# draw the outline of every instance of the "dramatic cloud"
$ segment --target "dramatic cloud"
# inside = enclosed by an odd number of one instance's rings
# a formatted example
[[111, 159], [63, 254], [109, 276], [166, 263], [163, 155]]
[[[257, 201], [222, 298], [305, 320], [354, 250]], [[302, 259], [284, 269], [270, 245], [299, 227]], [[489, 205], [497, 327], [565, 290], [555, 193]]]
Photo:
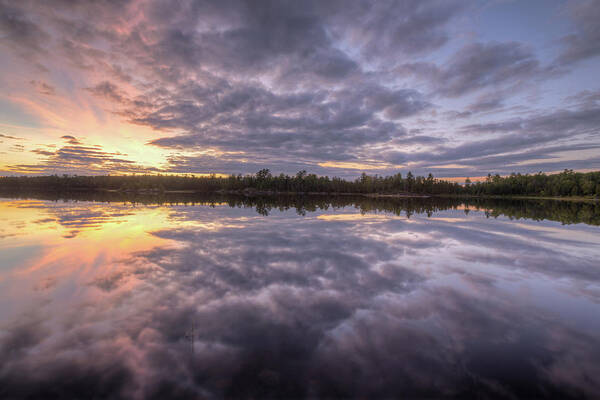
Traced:
[[[14, 172], [29, 173], [51, 173], [53, 174], [58, 172], [67, 173], [73, 170], [81, 171], [91, 174], [108, 173], [115, 170], [133, 173], [148, 171], [154, 171], [154, 169], [137, 165], [134, 161], [126, 159], [127, 155], [119, 152], [106, 152], [99, 145], [87, 146], [71, 135], [60, 137], [68, 143], [56, 150], [45, 148], [37, 148], [30, 151], [42, 157], [41, 161], [35, 164], [17, 164], [10, 167], [10, 171]], [[19, 151], [23, 151], [24, 147], [22, 145]]]
[[[41, 3], [25, 0], [20, 3], [0, 1], [0, 44], [8, 57], [0, 67], [7, 90], [0, 104], [8, 136], [23, 136], [48, 146], [54, 138], [81, 132], [91, 143], [129, 153], [136, 165], [146, 165], [156, 171], [244, 173], [263, 167], [289, 172], [297, 168], [331, 174], [356, 175], [362, 166], [378, 168], [381, 173], [420, 168], [420, 173], [442, 161], [458, 166], [463, 158], [477, 158], [476, 153], [451, 156], [459, 149], [476, 151], [479, 144], [500, 140], [500, 130], [480, 129], [477, 136], [463, 126], [508, 126], [531, 115], [555, 114], [556, 124], [546, 126], [553, 132], [536, 133], [535, 137], [584, 137], [583, 124], [574, 117], [593, 108], [595, 100], [573, 102], [566, 109], [563, 100], [587, 89], [591, 94], [598, 90], [577, 62], [585, 59], [597, 64], [597, 8], [592, 0], [562, 7], [554, 4], [546, 8], [565, 25], [537, 24], [530, 29], [545, 35], [525, 35], [529, 28], [512, 17], [514, 35], [493, 28], [500, 18], [524, 14], [526, 5], [498, 3], [480, 7], [474, 2], [429, 0], [343, 1], [191, 1], [133, 1]], [[15, 166], [34, 164], [2, 142], [2, 150], [13, 153], [1, 170], [26, 172]], [[507, 167], [500, 157], [486, 165], [495, 172]], [[119, 172], [131, 171], [126, 162], [104, 165]], [[557, 163], [558, 168], [582, 161], [570, 156]], [[465, 168], [445, 169], [447, 175], [464, 176]], [[70, 164], [61, 169], [82, 172], [82, 164]], [[599, 143], [597, 137], [588, 136], [589, 151]], [[531, 146], [513, 150], [533, 155]], [[26, 151], [31, 156], [49, 149]], [[506, 143], [522, 146], [507, 136]]]

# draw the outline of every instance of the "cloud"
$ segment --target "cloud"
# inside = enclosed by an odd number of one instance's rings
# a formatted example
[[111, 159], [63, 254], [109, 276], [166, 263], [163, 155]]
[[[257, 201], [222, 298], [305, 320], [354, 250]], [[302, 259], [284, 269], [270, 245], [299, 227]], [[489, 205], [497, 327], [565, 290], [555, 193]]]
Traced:
[[195, 104], [189, 101], [178, 103], [171, 101], [166, 105], [144, 116], [138, 115], [131, 121], [140, 124], [149, 125], [156, 129], [182, 128], [191, 133], [153, 140], [152, 144], [167, 148], [201, 149], [206, 146], [213, 146], [231, 151], [249, 151], [264, 155], [271, 154], [275, 157], [283, 145], [292, 153], [303, 156], [342, 158], [349, 152], [364, 145], [385, 142], [394, 137], [403, 137], [406, 131], [399, 123], [382, 120], [377, 113], [382, 113], [386, 118], [394, 120], [415, 115], [432, 107], [422, 94], [414, 90], [389, 90], [377, 85], [366, 85], [360, 88], [335, 91], [326, 91], [279, 96], [258, 88], [246, 88], [242, 90], [226, 91], [213, 102]]
[[[378, 37], [390, 37], [378, 45], [381, 49], [400, 50], [407, 54], [424, 54], [443, 45], [447, 39], [444, 29], [447, 22], [463, 9], [457, 4], [434, 1], [418, 2], [391, 2], [379, 5], [311, 2], [296, 5], [271, 3], [250, 4], [234, 1], [226, 5], [201, 2], [182, 2], [174, 6], [161, 3], [140, 3], [138, 10], [143, 22], [132, 25], [124, 24], [122, 20], [133, 11], [128, 2], [115, 6], [78, 5], [66, 13], [61, 2], [52, 10], [42, 6], [33, 15], [55, 27], [57, 51], [75, 67], [109, 77], [85, 88], [87, 92], [114, 105], [111, 110], [131, 123], [148, 126], [158, 131], [176, 131], [176, 135], [149, 141], [152, 145], [191, 152], [211, 147], [224, 152], [245, 152], [244, 159], [257, 160], [256, 165], [281, 160], [281, 148], [289, 148], [291, 156], [303, 158], [306, 162], [289, 162], [285, 168], [327, 161], [354, 158], [369, 146], [381, 144], [406, 135], [401, 121], [435, 108], [419, 90], [384, 86], [363, 71], [361, 56], [351, 55], [340, 43], [350, 40], [363, 49], [365, 58]], [[346, 30], [365, 6], [372, 17], [353, 24], [353, 31]], [[408, 15], [406, 20], [387, 19], [388, 11], [400, 9]], [[94, 14], [102, 17], [102, 23], [85, 24], [82, 17]], [[133, 96], [120, 86], [125, 80], [139, 95]], [[111, 53], [95, 45], [96, 41], [111, 43]], [[355, 42], [359, 34], [371, 39], [362, 43]], [[186, 168], [206, 163], [186, 162]], [[131, 79], [132, 71], [136, 71], [136, 80]], [[191, 160], [196, 156], [188, 154], [186, 159]]]
[[488, 43], [474, 43], [466, 45], [453, 54], [447, 62], [441, 66], [429, 63], [409, 63], [398, 66], [395, 70], [400, 74], [406, 74], [415, 75], [431, 82], [435, 93], [442, 96], [457, 97], [486, 88], [503, 88], [510, 87], [514, 89], [529, 83], [529, 81], [544, 79], [559, 73], [557, 69], [551, 66], [543, 68], [530, 47], [518, 42], [490, 42]]
[[[149, 137], [151, 128], [157, 134], [145, 142], [164, 157], [164, 171], [213, 172], [252, 172], [254, 167], [265, 166], [291, 172], [295, 168], [328, 173], [352, 174], [342, 168], [319, 169], [318, 165], [368, 165], [371, 159], [400, 168], [399, 160], [415, 161], [415, 168], [438, 165], [457, 149], [469, 150], [469, 141], [486, 141], [504, 129], [508, 134], [514, 122], [536, 107], [542, 97], [546, 103], [557, 103], [545, 92], [557, 78], [574, 77], [566, 66], [582, 54], [592, 58], [594, 31], [592, 3], [568, 6], [569, 15], [582, 23], [563, 41], [563, 61], [546, 62], [547, 53], [534, 38], [481, 33], [471, 22], [486, 15], [481, 7], [460, 1], [420, 0], [351, 1], [257, 2], [230, 0], [218, 3], [203, 1], [114, 1], [95, 3], [61, 1], [41, 4], [26, 0], [19, 3], [2, 3], [2, 47], [18, 56], [29, 57], [22, 75], [32, 74], [29, 66], [41, 62], [47, 69], [42, 75], [24, 79], [41, 93], [81, 104], [79, 90], [97, 121], [121, 118], [115, 124], [134, 124]], [[588, 104], [579, 103], [569, 107], [572, 112], [593, 107], [593, 97], [587, 97]], [[539, 115], [563, 109], [562, 104], [536, 110]], [[488, 130], [477, 132], [459, 126], [487, 125]], [[559, 125], [574, 124], [567, 112]], [[498, 132], [492, 134], [491, 115], [497, 125]], [[77, 126], [62, 133], [82, 131]], [[461, 159], [447, 160], [451, 164], [459, 164]], [[37, 97], [33, 103], [47, 100]]]
[[42, 94], [51, 96], [55, 95], [56, 91], [54, 87], [42, 81], [35, 80], [31, 80], [30, 83], [33, 87], [35, 87], [38, 92]]
[[68, 143], [73, 145], [77, 145], [81, 144], [78, 139], [73, 136], [69, 135], [60, 136], [62, 137], [60, 138], [63, 139], [68, 142]]
[[558, 59], [558, 62], [564, 64], [572, 64], [587, 59], [593, 58], [600, 55], [600, 11], [596, 2], [592, 0], [586, 0], [567, 4], [568, 13], [572, 20], [574, 28], [574, 32], [562, 38], [563, 50]]
[[566, 102], [574, 103], [577, 106], [581, 108], [592, 108], [600, 106], [600, 90], [585, 90], [580, 92], [566, 98]]
[[[394, 164], [401, 164], [409, 161], [415, 163], [413, 170], [424, 171], [442, 162], [457, 162], [472, 167], [472, 169], [452, 169], [444, 172], [450, 174], [468, 174], [476, 176], [482, 175], [480, 168], [489, 168], [489, 172], [495, 171], [507, 173], [520, 171], [536, 172], [542, 169], [555, 171], [564, 165], [564, 161], [557, 161], [549, 164], [545, 161], [550, 158], [557, 158], [554, 154], [575, 150], [592, 150], [599, 146], [593, 139], [600, 135], [600, 109], [595, 106], [589, 108], [567, 109], [557, 110], [551, 113], [533, 114], [526, 117], [479, 124], [464, 125], [460, 130], [466, 135], [485, 138], [465, 142], [453, 147], [443, 146], [434, 151], [418, 152], [405, 152], [389, 151], [382, 154], [383, 159]], [[586, 162], [590, 169], [598, 165], [595, 158], [569, 161], [585, 169]], [[528, 161], [527, 165], [520, 165], [524, 161]]]
[[3, 134], [0, 133], [0, 138], [2, 138], [14, 140], [24, 140], [24, 138], [17, 137]]
[[112, 171], [120, 171], [134, 173], [146, 171], [156, 171], [155, 167], [146, 167], [139, 165], [133, 161], [126, 158], [128, 155], [120, 152], [108, 152], [103, 150], [102, 146], [97, 145], [89, 146], [83, 143], [75, 137], [70, 135], [65, 135], [60, 138], [64, 140], [68, 143], [54, 151], [49, 147], [34, 149], [30, 151], [43, 157], [40, 160], [37, 164], [18, 164], [9, 166], [8, 171], [15, 173], [55, 174], [59, 172], [68, 173], [75, 171], [85, 174], [92, 174], [109, 173]]
[[404, 56], [426, 54], [441, 47], [449, 40], [449, 36], [445, 29], [449, 21], [462, 12], [467, 6], [464, 2], [448, 1], [382, 1], [377, 3], [361, 2], [341, 2], [335, 13], [331, 18], [334, 33], [340, 36], [348, 45], [359, 49], [367, 59], [382, 59], [388, 62], [397, 62]]
[[497, 94], [490, 94], [479, 97], [476, 102], [472, 104], [467, 107], [468, 112], [473, 114], [491, 111], [491, 110], [495, 110], [503, 106], [503, 96]]
[[5, 43], [22, 56], [26, 58], [30, 58], [32, 53], [46, 53], [44, 46], [51, 36], [42, 29], [34, 22], [17, 6], [13, 4], [9, 5], [3, 2], [0, 6], [0, 31], [2, 35], [1, 43]]
[[95, 96], [101, 97], [115, 103], [121, 103], [125, 102], [125, 95], [121, 94], [117, 86], [110, 82], [105, 81], [100, 83], [93, 87], [90, 87], [86, 89]]
[[515, 132], [524, 133], [542, 138], [544, 134], [549, 135], [561, 135], [565, 137], [572, 135], [595, 135], [599, 133], [598, 123], [600, 119], [598, 112], [600, 108], [596, 107], [584, 108], [574, 110], [564, 109], [545, 114], [535, 115], [525, 118], [518, 118], [497, 123], [473, 124], [462, 127], [463, 131], [473, 133], [494, 133]]

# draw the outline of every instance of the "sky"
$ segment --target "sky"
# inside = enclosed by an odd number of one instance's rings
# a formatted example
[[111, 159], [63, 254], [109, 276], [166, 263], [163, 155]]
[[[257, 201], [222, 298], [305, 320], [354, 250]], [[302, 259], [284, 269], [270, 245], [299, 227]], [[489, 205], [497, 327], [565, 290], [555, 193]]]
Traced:
[[0, 1], [0, 175], [165, 173], [248, 174], [267, 167], [275, 174], [304, 170], [321, 175], [352, 177], [361, 174], [432, 173], [437, 177], [476, 177], [491, 174], [526, 173], [600, 169], [600, 0], [510, 0], [246, 1], [227, 0], [211, 1], [85, 0]]

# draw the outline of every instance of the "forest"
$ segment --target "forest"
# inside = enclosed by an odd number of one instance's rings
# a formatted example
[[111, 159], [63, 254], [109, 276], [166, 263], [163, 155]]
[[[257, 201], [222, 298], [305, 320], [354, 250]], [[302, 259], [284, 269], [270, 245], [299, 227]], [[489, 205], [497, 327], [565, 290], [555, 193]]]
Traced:
[[526, 174], [517, 174], [513, 173], [504, 177], [488, 174], [487, 178], [482, 182], [471, 183], [468, 178], [460, 192], [475, 195], [514, 195], [537, 196], [571, 196], [600, 197], [600, 171], [582, 173], [566, 169], [562, 172], [557, 174], [545, 174], [540, 172], [532, 175]]
[[232, 175], [227, 177], [180, 175], [115, 175], [93, 176], [64, 175], [0, 177], [0, 192], [34, 191], [41, 192], [53, 191], [61, 192], [109, 190], [127, 192], [151, 192], [156, 193], [182, 191], [205, 193], [251, 193], [266, 194], [270, 193], [341, 194], [463, 195], [470, 196], [519, 196], [564, 197], [573, 196], [595, 198], [600, 197], [600, 171], [583, 173], [568, 170], [555, 174], [538, 173], [534, 174], [522, 174], [514, 173], [507, 176], [493, 175], [489, 174], [484, 181], [474, 182], [467, 178], [463, 184], [436, 178], [431, 174], [427, 176], [414, 176], [410, 171], [404, 176], [400, 173], [389, 176], [369, 175], [364, 173], [355, 180], [348, 180], [337, 177], [320, 176], [302, 171], [292, 176], [283, 174], [273, 175], [269, 169], [262, 169], [255, 174], [243, 175]]

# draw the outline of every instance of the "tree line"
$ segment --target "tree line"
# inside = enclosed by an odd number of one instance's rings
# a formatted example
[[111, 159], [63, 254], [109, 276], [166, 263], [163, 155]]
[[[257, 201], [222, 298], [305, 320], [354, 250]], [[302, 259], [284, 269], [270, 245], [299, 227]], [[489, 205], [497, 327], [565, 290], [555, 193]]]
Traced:
[[468, 177], [464, 185], [446, 180], [434, 178], [432, 174], [426, 176], [414, 176], [410, 171], [404, 176], [400, 173], [389, 176], [371, 175], [364, 173], [355, 180], [348, 180], [337, 177], [319, 176], [302, 171], [292, 176], [284, 174], [274, 175], [267, 169], [262, 169], [255, 174], [220, 177], [214, 175], [201, 177], [189, 175], [137, 175], [121, 176], [117, 175], [89, 176], [67, 175], [0, 177], [0, 190], [7, 191], [32, 190], [43, 191], [64, 191], [107, 190], [131, 192], [140, 191], [165, 192], [170, 191], [189, 191], [206, 193], [221, 192], [240, 192], [249, 191], [287, 193], [317, 193], [340, 194], [344, 193], [365, 194], [402, 194], [490, 196], [499, 195], [550, 196], [577, 196], [600, 197], [600, 172], [579, 173], [567, 170], [557, 174], [512, 174], [508, 176], [489, 175], [485, 181], [472, 183]]
[[468, 178], [461, 192], [473, 195], [514, 195], [537, 196], [573, 196], [600, 197], [600, 171], [584, 173], [566, 169], [562, 172], [557, 174], [545, 174], [541, 172], [534, 174], [517, 174], [513, 173], [508, 176], [502, 177], [498, 174], [494, 175], [488, 174], [486, 181], [473, 183]]

